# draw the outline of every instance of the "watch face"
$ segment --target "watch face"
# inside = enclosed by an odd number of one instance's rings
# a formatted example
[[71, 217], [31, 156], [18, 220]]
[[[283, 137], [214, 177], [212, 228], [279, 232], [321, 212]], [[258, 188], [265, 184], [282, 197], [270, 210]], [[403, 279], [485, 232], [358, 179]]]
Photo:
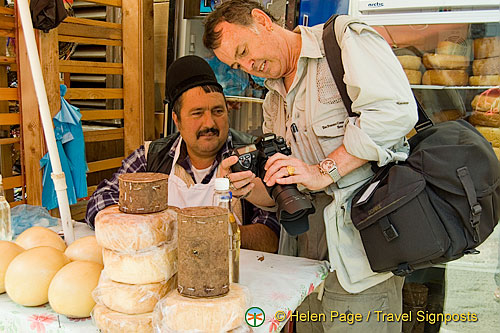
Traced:
[[328, 172], [329, 172], [334, 168], [335, 164], [335, 162], [331, 159], [326, 159], [322, 161], [321, 164], [322, 169]]

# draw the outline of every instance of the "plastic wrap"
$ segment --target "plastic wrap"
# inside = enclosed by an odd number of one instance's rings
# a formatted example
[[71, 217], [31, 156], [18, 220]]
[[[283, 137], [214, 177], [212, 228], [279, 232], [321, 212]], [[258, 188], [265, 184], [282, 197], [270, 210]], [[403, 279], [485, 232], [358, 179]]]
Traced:
[[173, 241], [147, 251], [138, 251], [134, 253], [123, 253], [114, 251], [104, 248], [103, 253], [104, 273], [113, 281], [131, 284], [142, 284], [155, 283], [170, 279], [177, 271], [177, 243], [175, 239]]
[[97, 241], [102, 247], [119, 252], [132, 253], [137, 251], [159, 246], [165, 242], [170, 242], [176, 239], [177, 229], [177, 214], [175, 209], [167, 209], [158, 213], [142, 214], [127, 214], [120, 211], [117, 205], [113, 205], [105, 208], [96, 215], [95, 222], [95, 233]]
[[100, 278], [99, 282], [92, 294], [96, 303], [104, 305], [111, 310], [127, 314], [139, 314], [152, 312], [157, 302], [169, 292], [175, 289], [177, 284], [176, 275], [169, 279], [158, 283], [144, 284], [126, 284], [113, 281], [103, 273]]
[[250, 303], [250, 294], [248, 288], [237, 284], [231, 284], [230, 291], [224, 296], [212, 298], [191, 298], [180, 295], [176, 290], [171, 291], [167, 296], [158, 302], [153, 313], [153, 324], [155, 332], [169, 333], [178, 332], [226, 332], [237, 328], [244, 324], [244, 317]]
[[97, 304], [92, 311], [91, 315], [94, 323], [102, 333], [150, 333], [153, 331], [152, 324], [152, 313], [139, 314], [133, 315], [125, 314], [113, 311], [102, 305]]
[[20, 234], [27, 229], [34, 226], [47, 227], [53, 226], [57, 226], [59, 219], [52, 217], [49, 213], [44, 207], [23, 204], [11, 208], [12, 229], [14, 237]]

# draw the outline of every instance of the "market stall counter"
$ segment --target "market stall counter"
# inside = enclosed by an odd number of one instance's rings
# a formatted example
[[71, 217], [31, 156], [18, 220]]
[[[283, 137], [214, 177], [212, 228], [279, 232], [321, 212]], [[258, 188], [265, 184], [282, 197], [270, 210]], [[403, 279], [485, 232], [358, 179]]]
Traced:
[[[248, 311], [246, 320], [251, 326], [260, 325], [252, 328], [252, 332], [279, 332], [288, 320], [291, 313], [299, 306], [306, 296], [314, 290], [325, 279], [328, 272], [328, 263], [304, 258], [291, 257], [249, 250], [241, 250], [240, 257], [240, 284], [248, 288], [251, 295], [250, 308], [259, 308]], [[100, 332], [90, 318], [76, 319], [68, 318], [53, 311], [48, 303], [37, 307], [25, 307], [12, 302], [6, 293], [0, 295], [0, 332], [35, 332], [39, 333], [66, 332], [77, 333]], [[91, 230], [82, 223], [76, 223], [75, 233], [77, 238], [92, 234]], [[255, 311], [261, 311], [265, 314], [257, 321], [249, 319]]]

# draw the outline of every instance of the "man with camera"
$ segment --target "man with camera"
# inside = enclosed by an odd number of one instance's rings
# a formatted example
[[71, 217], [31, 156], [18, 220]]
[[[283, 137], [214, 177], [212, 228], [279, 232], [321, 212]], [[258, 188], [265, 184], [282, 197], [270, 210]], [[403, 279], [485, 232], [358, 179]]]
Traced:
[[168, 204], [179, 208], [211, 205], [214, 188], [215, 178], [224, 176], [230, 179], [233, 196], [242, 199], [233, 201], [235, 208], [235, 215], [240, 217], [243, 223], [241, 227], [241, 248], [270, 252], [277, 252], [279, 227], [274, 213], [265, 211], [255, 206], [265, 207], [274, 205], [273, 201], [268, 195], [261, 180], [250, 171], [231, 173], [231, 166], [239, 160], [236, 156], [230, 156], [234, 148], [251, 144], [254, 138], [250, 135], [229, 128], [229, 120], [225, 97], [222, 89], [208, 63], [198, 56], [186, 56], [176, 60], [168, 69], [166, 87], [169, 106], [179, 132], [141, 146], [123, 161], [120, 169], [112, 176], [111, 180], [103, 180], [91, 197], [87, 206], [86, 221], [93, 228], [96, 214], [107, 206], [117, 204], [119, 197], [118, 176], [123, 173], [146, 172], [157, 172], [169, 174], [168, 185]]
[[267, 78], [265, 85], [269, 90], [264, 103], [264, 133], [271, 132], [284, 137], [291, 147], [292, 155], [276, 154], [268, 158], [264, 168], [266, 172], [263, 180], [268, 186], [298, 184], [299, 188], [312, 197], [316, 212], [309, 216], [309, 231], [298, 236], [288, 235], [282, 228], [279, 253], [331, 261], [332, 271], [325, 280], [324, 288], [308, 297], [297, 312], [325, 312], [328, 319], [333, 311], [364, 316], [364, 321], [352, 324], [336, 320], [313, 323], [297, 322], [297, 331], [360, 332], [401, 332], [401, 321], [379, 321], [366, 315], [375, 311], [399, 314], [402, 310], [402, 291], [403, 279], [390, 273], [376, 273], [371, 270], [358, 232], [353, 226], [350, 216], [352, 198], [356, 191], [373, 176], [369, 161], [374, 161], [380, 166], [407, 159], [409, 149], [405, 137], [417, 121], [416, 104], [407, 79], [400, 65], [386, 41], [372, 28], [349, 16], [339, 16], [335, 23], [335, 31], [345, 72], [343, 79], [347, 87], [347, 93], [353, 102], [352, 111], [360, 115], [350, 119], [325, 57], [322, 35], [323, 25], [312, 27], [299, 26], [293, 31], [283, 29], [256, 1], [228, 0], [215, 9], [205, 20], [204, 44], [223, 62], [234, 68], [239, 68], [253, 75]]

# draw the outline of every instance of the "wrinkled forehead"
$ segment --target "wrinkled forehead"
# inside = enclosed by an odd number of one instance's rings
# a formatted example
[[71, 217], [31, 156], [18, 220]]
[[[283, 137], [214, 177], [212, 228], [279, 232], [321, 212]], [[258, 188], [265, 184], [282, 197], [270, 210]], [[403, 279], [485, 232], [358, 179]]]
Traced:
[[221, 107], [227, 109], [226, 105], [226, 101], [223, 93], [212, 91], [214, 92], [206, 92], [203, 88], [199, 86], [188, 90], [182, 94], [181, 99], [181, 113], [185, 110], [189, 111], [195, 109], [212, 109], [217, 107]]
[[227, 64], [236, 61], [235, 56], [239, 45], [244, 37], [245, 30], [248, 30], [248, 28], [243, 26], [226, 22], [222, 22], [217, 25], [217, 32], [220, 32], [219, 43], [220, 41], [220, 46], [213, 51], [220, 60]]

